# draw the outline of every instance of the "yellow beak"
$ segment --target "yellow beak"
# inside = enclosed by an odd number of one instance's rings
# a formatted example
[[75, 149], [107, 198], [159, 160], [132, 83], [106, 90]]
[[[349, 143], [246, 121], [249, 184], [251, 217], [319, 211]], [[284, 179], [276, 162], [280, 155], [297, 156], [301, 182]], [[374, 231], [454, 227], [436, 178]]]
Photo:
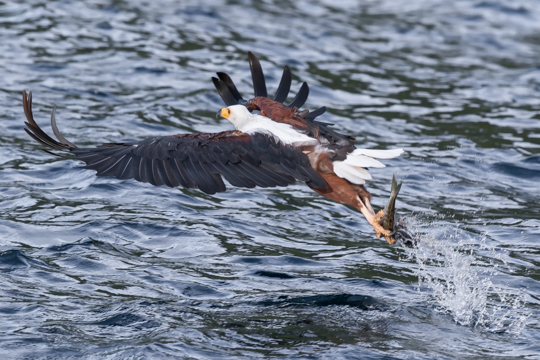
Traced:
[[231, 114], [231, 110], [228, 108], [222, 108], [221, 111], [221, 116], [224, 118], [228, 119]]

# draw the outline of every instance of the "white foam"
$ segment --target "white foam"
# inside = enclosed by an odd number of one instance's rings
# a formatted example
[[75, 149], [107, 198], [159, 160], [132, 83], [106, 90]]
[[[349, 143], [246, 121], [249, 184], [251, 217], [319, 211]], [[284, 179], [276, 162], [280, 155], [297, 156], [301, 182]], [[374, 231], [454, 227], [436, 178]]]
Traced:
[[[495, 249], [486, 246], [486, 237], [476, 238], [470, 233], [460, 230], [458, 226], [426, 224], [422, 224], [413, 217], [406, 219], [406, 227], [413, 230], [418, 234], [418, 244], [411, 248], [404, 248], [409, 260], [413, 260], [419, 265], [415, 272], [419, 279], [418, 290], [426, 297], [427, 301], [435, 301], [438, 312], [451, 315], [457, 324], [469, 326], [491, 332], [501, 332], [519, 334], [525, 326], [529, 315], [524, 307], [522, 295], [493, 282], [500, 274], [497, 270], [496, 259], [501, 257], [496, 254]], [[488, 251], [490, 260], [488, 266], [479, 266], [480, 261], [475, 254], [479, 251]]]

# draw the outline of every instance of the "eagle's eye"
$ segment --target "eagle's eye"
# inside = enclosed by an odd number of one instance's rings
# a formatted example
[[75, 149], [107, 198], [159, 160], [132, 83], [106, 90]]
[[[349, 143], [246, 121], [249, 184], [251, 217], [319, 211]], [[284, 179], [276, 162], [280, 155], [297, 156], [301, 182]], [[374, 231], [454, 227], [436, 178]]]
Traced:
[[224, 118], [229, 118], [229, 117], [231, 114], [231, 110], [228, 108], [222, 108], [221, 111], [221, 116]]

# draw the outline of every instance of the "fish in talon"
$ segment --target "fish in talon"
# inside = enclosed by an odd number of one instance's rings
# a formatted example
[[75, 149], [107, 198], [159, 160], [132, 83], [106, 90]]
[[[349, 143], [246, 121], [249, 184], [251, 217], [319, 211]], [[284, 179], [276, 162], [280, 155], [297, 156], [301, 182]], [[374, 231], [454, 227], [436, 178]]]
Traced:
[[391, 194], [386, 208], [380, 211], [378, 215], [380, 214], [380, 223], [385, 230], [389, 231], [389, 234], [385, 236], [387, 242], [391, 245], [395, 244], [398, 239], [406, 245], [411, 245], [414, 241], [414, 234], [406, 228], [403, 219], [396, 221], [396, 201], [402, 185], [402, 183], [398, 183], [394, 173], [392, 181]]
[[387, 204], [385, 212], [385, 216], [383, 222], [383, 228], [390, 231], [390, 234], [386, 238], [389, 244], [394, 244], [396, 241], [395, 233], [396, 235], [395, 226], [396, 226], [395, 215], [396, 208], [395, 207], [396, 200], [402, 185], [402, 183], [398, 184], [394, 173], [392, 180], [391, 195]]

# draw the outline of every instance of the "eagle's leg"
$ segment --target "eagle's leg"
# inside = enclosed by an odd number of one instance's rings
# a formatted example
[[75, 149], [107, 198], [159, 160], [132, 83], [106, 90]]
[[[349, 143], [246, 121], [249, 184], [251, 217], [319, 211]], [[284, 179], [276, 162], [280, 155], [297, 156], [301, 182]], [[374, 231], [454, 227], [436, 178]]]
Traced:
[[389, 244], [394, 244], [396, 240], [393, 236], [393, 233], [389, 230], [384, 229], [382, 223], [383, 217], [385, 214], [384, 208], [377, 213], [375, 213], [371, 205], [370, 200], [370, 196], [362, 196], [362, 198], [360, 193], [359, 195], [357, 195], [359, 205], [358, 209], [365, 217], [368, 222], [374, 229], [376, 233], [377, 238], [380, 238], [382, 234]]
[[339, 177], [334, 173], [329, 171], [318, 171], [329, 186], [325, 189], [312, 188], [317, 192], [322, 195], [337, 202], [351, 206], [359, 210], [364, 216], [368, 222], [374, 229], [377, 237], [384, 236], [388, 243], [392, 244], [396, 241], [392, 237], [391, 231], [383, 228], [381, 219], [384, 214], [384, 209], [376, 214], [372, 207], [370, 202], [371, 198], [371, 194], [367, 191], [363, 185], [356, 185], [343, 178]]

